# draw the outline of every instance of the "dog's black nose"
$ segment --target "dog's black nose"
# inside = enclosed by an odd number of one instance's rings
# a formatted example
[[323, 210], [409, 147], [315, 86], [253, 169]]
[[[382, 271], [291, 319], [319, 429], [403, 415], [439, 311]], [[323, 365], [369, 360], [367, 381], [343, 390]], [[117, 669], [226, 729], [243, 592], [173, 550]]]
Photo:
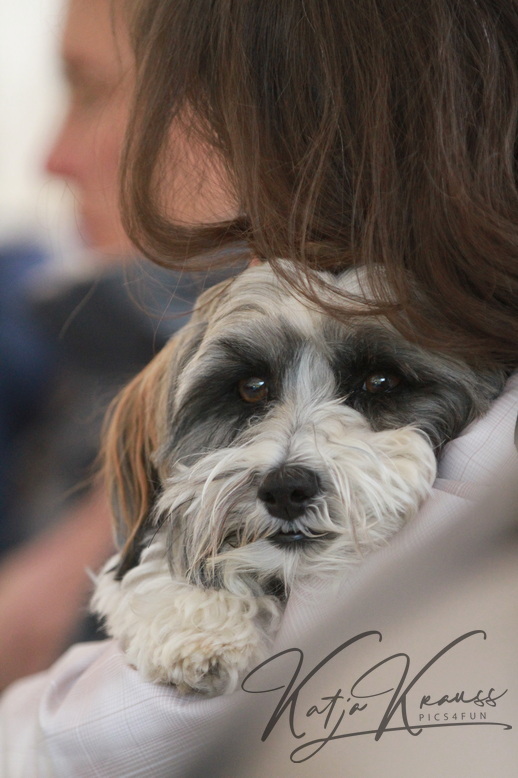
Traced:
[[268, 473], [258, 489], [258, 497], [265, 505], [272, 516], [287, 520], [293, 520], [304, 514], [310, 501], [320, 490], [320, 485], [318, 477], [314, 472], [306, 468], [293, 466], [279, 468]]

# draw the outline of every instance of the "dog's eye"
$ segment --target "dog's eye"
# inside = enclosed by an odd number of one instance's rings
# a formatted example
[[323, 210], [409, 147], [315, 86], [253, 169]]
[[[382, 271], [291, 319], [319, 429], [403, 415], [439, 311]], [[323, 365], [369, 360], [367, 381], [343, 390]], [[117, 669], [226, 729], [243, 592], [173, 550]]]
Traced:
[[258, 403], [266, 400], [268, 396], [268, 385], [266, 380], [259, 377], [253, 377], [240, 380], [238, 384], [238, 390], [241, 397], [246, 403]]
[[402, 380], [399, 376], [387, 373], [383, 373], [373, 373], [367, 377], [362, 387], [362, 390], [374, 394], [378, 394], [390, 391], [400, 385]]

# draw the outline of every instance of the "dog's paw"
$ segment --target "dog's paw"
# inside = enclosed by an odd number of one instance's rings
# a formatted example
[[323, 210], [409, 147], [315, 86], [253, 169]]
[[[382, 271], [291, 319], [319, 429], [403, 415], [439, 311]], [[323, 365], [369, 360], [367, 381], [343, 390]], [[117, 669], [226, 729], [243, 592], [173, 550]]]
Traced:
[[160, 668], [166, 671], [159, 680], [173, 684], [181, 693], [196, 692], [211, 696], [227, 693], [236, 689], [242, 676], [264, 658], [265, 644], [255, 630], [247, 630], [251, 634], [241, 635], [236, 642], [231, 635], [224, 632], [207, 636], [202, 633], [179, 636], [183, 642], [180, 649], [167, 668]]
[[274, 631], [280, 614], [280, 606], [274, 597], [237, 597], [224, 590], [203, 589], [181, 583], [170, 600], [159, 607], [156, 599], [138, 614], [139, 629], [123, 643], [128, 659], [150, 681], [174, 684], [182, 692], [194, 691], [210, 695], [227, 693], [236, 689], [241, 677], [264, 658], [268, 643], [267, 635]]
[[237, 596], [224, 589], [204, 589], [172, 578], [166, 562], [160, 557], [159, 562], [147, 559], [128, 573], [121, 582], [114, 579], [112, 559], [99, 578], [93, 603], [94, 611], [103, 616], [108, 633], [118, 640], [128, 660], [147, 680], [175, 685], [182, 692], [195, 691], [210, 695], [228, 693], [237, 688], [240, 678], [263, 659], [280, 620], [282, 605], [275, 596]]

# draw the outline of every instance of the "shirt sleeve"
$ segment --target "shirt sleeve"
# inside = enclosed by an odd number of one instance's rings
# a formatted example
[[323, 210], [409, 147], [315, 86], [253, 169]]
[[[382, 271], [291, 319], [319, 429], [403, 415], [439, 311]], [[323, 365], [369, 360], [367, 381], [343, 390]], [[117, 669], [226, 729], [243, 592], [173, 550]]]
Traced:
[[212, 739], [224, 714], [231, 715], [235, 700], [232, 695], [211, 699], [193, 695], [177, 695], [172, 687], [144, 682], [135, 670], [126, 663], [124, 655], [113, 640], [74, 646], [48, 671], [14, 683], [0, 698], [0, 775], [4, 778], [124, 778], [128, 776], [152, 776], [156, 778], [184, 778], [198, 750]]

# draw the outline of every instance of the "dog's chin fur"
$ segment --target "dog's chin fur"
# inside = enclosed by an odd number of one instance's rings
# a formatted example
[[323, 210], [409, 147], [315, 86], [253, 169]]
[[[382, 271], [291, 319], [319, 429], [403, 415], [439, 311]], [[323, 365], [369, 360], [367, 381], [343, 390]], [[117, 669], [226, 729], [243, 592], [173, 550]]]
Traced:
[[[234, 690], [245, 672], [266, 657], [291, 588], [306, 577], [334, 579], [391, 538], [418, 510], [435, 479], [437, 450], [487, 408], [502, 386], [502, 374], [477, 375], [461, 362], [425, 352], [404, 342], [384, 321], [354, 317], [346, 326], [330, 321], [290, 296], [268, 267], [249, 269], [217, 297], [206, 294], [192, 324], [179, 334], [126, 395], [126, 421], [141, 431], [135, 440], [116, 413], [113, 424], [112, 495], [119, 529], [129, 523], [130, 539], [99, 575], [92, 608], [104, 618], [109, 634], [118, 639], [129, 660], [148, 680], [173, 684], [180, 690], [216, 694]], [[267, 475], [284, 470], [313, 475], [317, 486], [296, 517], [277, 517], [259, 495]], [[263, 377], [270, 388], [267, 398], [258, 405], [244, 403], [235, 389], [241, 379]], [[389, 377], [395, 387], [370, 397], [366, 377]], [[346, 274], [335, 282], [341, 289], [357, 291], [358, 275]], [[137, 522], [131, 516], [145, 502]]]

